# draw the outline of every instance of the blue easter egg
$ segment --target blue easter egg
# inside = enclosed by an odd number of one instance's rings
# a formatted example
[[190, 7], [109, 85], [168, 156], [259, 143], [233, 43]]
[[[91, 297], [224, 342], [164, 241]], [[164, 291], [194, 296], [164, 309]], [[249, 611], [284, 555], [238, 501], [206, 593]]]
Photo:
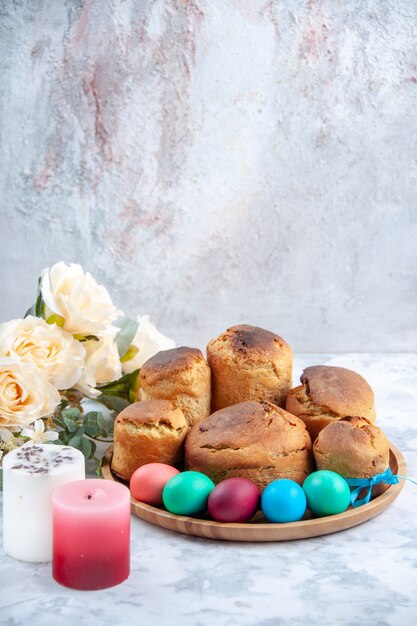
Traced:
[[294, 481], [287, 479], [279, 479], [270, 483], [263, 492], [261, 500], [261, 508], [266, 518], [271, 522], [286, 523], [300, 520], [304, 515], [306, 508], [306, 497], [302, 488]]

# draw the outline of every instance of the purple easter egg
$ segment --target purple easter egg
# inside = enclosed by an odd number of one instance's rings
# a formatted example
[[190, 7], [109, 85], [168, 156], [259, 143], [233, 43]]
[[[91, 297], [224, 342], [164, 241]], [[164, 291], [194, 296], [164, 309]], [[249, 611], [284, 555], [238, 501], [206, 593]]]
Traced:
[[211, 493], [208, 500], [208, 510], [212, 518], [219, 522], [246, 522], [254, 515], [258, 507], [260, 496], [260, 492], [257, 486], [251, 481], [244, 478], [234, 477], [220, 482]]

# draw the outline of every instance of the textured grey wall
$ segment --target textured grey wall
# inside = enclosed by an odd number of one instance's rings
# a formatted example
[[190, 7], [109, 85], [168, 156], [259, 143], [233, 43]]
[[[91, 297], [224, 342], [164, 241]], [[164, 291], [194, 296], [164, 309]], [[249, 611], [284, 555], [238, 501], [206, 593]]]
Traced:
[[299, 351], [405, 351], [417, 348], [417, 186], [417, 2], [410, 1], [169, 0], [2, 1], [1, 19], [1, 181], [1, 320], [21, 314], [32, 301], [38, 271], [59, 259], [80, 262], [107, 285], [116, 303], [129, 314], [149, 312], [161, 329], [181, 343], [201, 345], [229, 325], [245, 320], [278, 331]]

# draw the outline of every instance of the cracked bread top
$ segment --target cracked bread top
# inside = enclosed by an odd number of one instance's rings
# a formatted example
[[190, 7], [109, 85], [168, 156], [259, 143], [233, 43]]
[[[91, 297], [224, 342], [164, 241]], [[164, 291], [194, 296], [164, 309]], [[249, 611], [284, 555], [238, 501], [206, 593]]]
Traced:
[[382, 430], [363, 417], [349, 416], [328, 425], [320, 432], [314, 443], [313, 450], [318, 469], [325, 469], [334, 471], [346, 477], [370, 477], [385, 471], [389, 464], [389, 443]]
[[171, 393], [188, 392], [192, 391], [196, 394], [205, 393], [210, 386], [210, 369], [201, 351], [197, 348], [189, 348], [185, 346], [169, 350], [162, 350], [146, 361], [143, 366], [140, 372], [140, 380], [142, 389], [151, 395], [154, 390], [161, 390], [168, 395], [168, 400]]
[[305, 369], [300, 379], [310, 403], [324, 408], [338, 416], [357, 415], [369, 418], [375, 416], [374, 403], [374, 393], [365, 379], [354, 371], [341, 367], [317, 365]]
[[279, 336], [267, 330], [246, 324], [231, 327], [218, 337], [210, 341], [207, 346], [207, 353], [209, 361], [218, 358], [222, 360], [229, 360], [233, 362], [242, 362], [256, 363], [267, 362], [274, 358], [278, 359], [282, 359], [283, 355], [292, 361], [292, 351], [289, 345]]
[[186, 440], [186, 458], [187, 466], [208, 468], [212, 465], [224, 468], [258, 468], [262, 466], [273, 466], [285, 459], [291, 466], [291, 457], [300, 452], [306, 454], [311, 448], [311, 440], [303, 421], [267, 401], [248, 401], [227, 407], [216, 412], [191, 429]]
[[246, 401], [257, 401], [266, 400], [280, 406], [284, 404], [287, 393], [292, 385], [292, 351], [288, 344], [279, 336], [264, 329], [248, 325], [240, 325], [232, 327], [215, 339], [209, 342], [207, 346], [207, 357], [212, 373], [212, 387], [211, 408], [213, 412], [229, 406]]
[[187, 422], [181, 410], [174, 408], [170, 401], [164, 400], [144, 400], [144, 401], [133, 403], [120, 412], [116, 419], [115, 425], [115, 429], [121, 426], [131, 423], [138, 427], [147, 424], [152, 424], [156, 426], [160, 423], [161, 425], [169, 430], [177, 431], [187, 427]]
[[188, 430], [187, 421], [182, 411], [178, 408], [174, 408], [170, 401], [163, 400], [146, 400], [129, 405], [116, 417], [114, 432], [114, 448], [111, 465], [113, 472], [128, 482], [135, 470], [144, 464], [157, 462], [173, 465], [181, 460], [183, 448], [183, 442]]
[[202, 353], [198, 348], [182, 347], [161, 351], [156, 354], [145, 362], [141, 369], [140, 375], [142, 381], [149, 385], [153, 385], [171, 376], [181, 377], [185, 377], [189, 374], [201, 369], [205, 370], [209, 369], [207, 363]]

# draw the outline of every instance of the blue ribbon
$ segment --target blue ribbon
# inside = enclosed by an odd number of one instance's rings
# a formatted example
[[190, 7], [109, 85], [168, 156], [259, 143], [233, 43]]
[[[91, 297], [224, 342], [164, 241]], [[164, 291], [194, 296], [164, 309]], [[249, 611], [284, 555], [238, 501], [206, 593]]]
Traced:
[[[372, 488], [375, 485], [383, 483], [386, 484], [398, 484], [400, 479], [405, 479], [417, 484], [415, 481], [399, 475], [393, 475], [389, 467], [385, 471], [370, 478], [344, 478], [350, 487], [356, 487], [351, 492], [351, 505], [354, 507], [358, 507], [369, 502], [371, 498]], [[358, 499], [359, 494], [363, 489], [367, 489], [365, 497]]]

